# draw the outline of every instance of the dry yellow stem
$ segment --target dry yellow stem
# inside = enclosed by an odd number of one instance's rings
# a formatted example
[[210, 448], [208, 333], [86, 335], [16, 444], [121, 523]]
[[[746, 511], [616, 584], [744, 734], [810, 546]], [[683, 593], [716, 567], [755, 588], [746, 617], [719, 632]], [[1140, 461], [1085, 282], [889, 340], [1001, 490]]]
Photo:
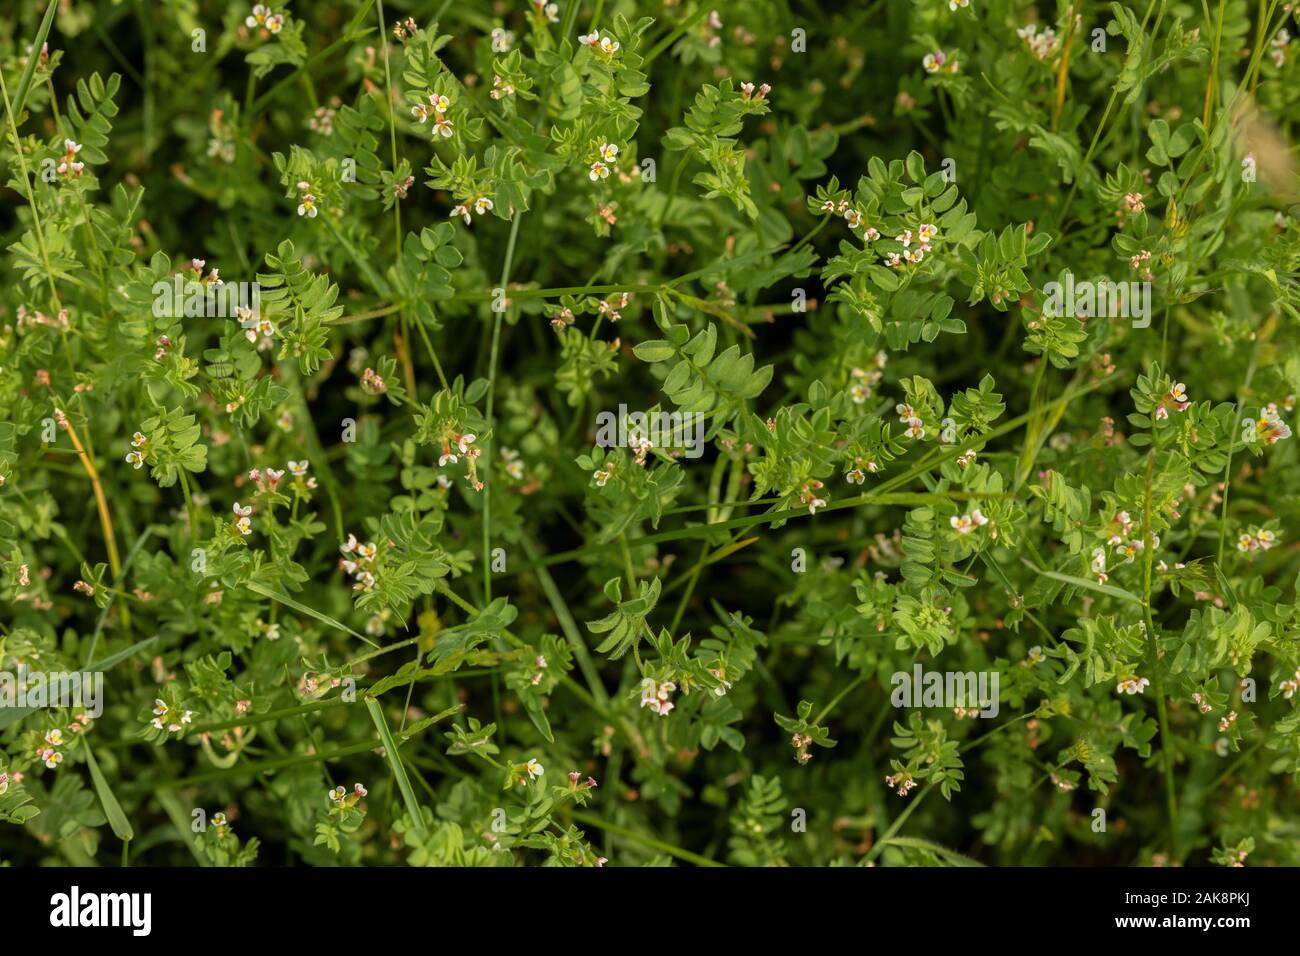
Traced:
[[[65, 412], [61, 409], [57, 409], [57, 417], [61, 426], [67, 431], [82, 465], [91, 481], [102, 530], [104, 535], [110, 568], [115, 579], [121, 575], [121, 563], [116, 543], [113, 525], [106, 497], [96, 467], [86, 451]], [[123, 602], [121, 609], [124, 623], [129, 623], [129, 610]]]

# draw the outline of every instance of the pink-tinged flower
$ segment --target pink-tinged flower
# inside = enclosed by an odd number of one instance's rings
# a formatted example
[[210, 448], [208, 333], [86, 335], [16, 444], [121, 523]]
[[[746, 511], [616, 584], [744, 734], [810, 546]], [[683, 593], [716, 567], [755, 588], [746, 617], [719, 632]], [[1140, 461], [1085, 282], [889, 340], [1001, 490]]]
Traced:
[[886, 776], [885, 781], [890, 788], [895, 788], [897, 795], [901, 797], [907, 796], [909, 792], [917, 786], [917, 782], [910, 773], [903, 771], [899, 771], [898, 773]]

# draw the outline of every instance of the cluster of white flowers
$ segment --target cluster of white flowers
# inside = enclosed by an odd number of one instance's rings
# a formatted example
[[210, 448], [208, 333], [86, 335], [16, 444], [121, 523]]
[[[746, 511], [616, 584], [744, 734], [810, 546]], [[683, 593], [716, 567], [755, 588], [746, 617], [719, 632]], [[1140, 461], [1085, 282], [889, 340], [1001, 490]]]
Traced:
[[1157, 405], [1155, 411], [1155, 420], [1166, 420], [1169, 415], [1169, 406], [1179, 413], [1184, 412], [1191, 404], [1186, 393], [1186, 386], [1182, 383], [1175, 383]]
[[128, 452], [125, 458], [126, 462], [132, 465], [134, 469], [138, 470], [144, 466], [148, 439], [143, 433], [137, 431], [133, 433], [132, 443], [132, 451]]
[[[915, 236], [911, 230], [904, 230], [894, 239], [903, 246], [903, 253], [889, 253], [885, 258], [886, 265], [892, 268], [900, 268], [904, 263], [917, 264], [924, 260], [925, 254], [931, 251], [931, 241], [938, 236], [938, 227], [929, 223], [919, 224]], [[917, 248], [911, 248], [914, 241]]]
[[284, 23], [283, 15], [274, 13], [268, 5], [256, 4], [252, 9], [251, 14], [245, 18], [245, 26], [251, 29], [263, 28], [271, 34], [277, 34], [282, 30]]
[[318, 215], [317, 198], [311, 191], [311, 185], [306, 181], [299, 181], [297, 185], [298, 190], [304, 194], [300, 198], [300, 202], [297, 208], [297, 215], [309, 218], [314, 218]]
[[808, 507], [810, 515], [815, 515], [818, 508], [826, 506], [827, 501], [815, 494], [824, 487], [824, 483], [816, 479], [811, 479], [803, 484], [799, 492], [799, 499], [802, 504]]
[[37, 755], [47, 768], [54, 769], [63, 761], [63, 755], [57, 748], [63, 745], [64, 739], [62, 730], [53, 727], [44, 735], [43, 744], [37, 748]]
[[900, 418], [901, 423], [906, 426], [906, 433], [908, 437], [917, 440], [924, 439], [925, 435], [924, 423], [920, 417], [916, 415], [915, 410], [911, 405], [904, 403], [898, 403], [895, 409]]
[[523, 480], [525, 473], [525, 466], [517, 450], [507, 447], [503, 447], [500, 453], [504, 463], [504, 467], [508, 476], [515, 480]]
[[1238, 717], [1235, 711], [1230, 711], [1219, 721], [1218, 728], [1220, 732], [1227, 732], [1233, 723], [1235, 723]]
[[885, 781], [888, 786], [895, 788], [898, 796], [903, 797], [907, 796], [909, 792], [917, 786], [917, 782], [911, 774], [905, 771], [899, 771], [898, 773], [886, 776]]
[[928, 74], [935, 74], [943, 72], [956, 74], [959, 70], [959, 62], [954, 58], [950, 60], [944, 50], [936, 50], [923, 56], [923, 67]]
[[672, 693], [677, 689], [677, 685], [671, 681], [656, 682], [653, 678], [646, 677], [641, 683], [641, 706], [649, 708], [652, 712], [664, 717], [668, 715], [674, 707], [673, 702], [669, 699]]
[[535, 12], [542, 17], [548, 22], [555, 23], [559, 21], [559, 8], [558, 4], [547, 0], [530, 0]]
[[1285, 64], [1286, 58], [1286, 51], [1291, 39], [1289, 32], [1284, 27], [1274, 36], [1270, 43], [1270, 56], [1275, 66], [1280, 68]]
[[1207, 713], [1213, 708], [1204, 695], [1198, 691], [1193, 693], [1191, 697], [1201, 713]]
[[445, 95], [430, 93], [427, 104], [417, 104], [411, 108], [411, 112], [420, 124], [430, 117], [434, 117], [432, 132], [434, 137], [450, 138], [454, 133], [454, 128], [446, 116], [451, 104], [450, 98]]
[[1046, 60], [1055, 55], [1060, 45], [1060, 41], [1053, 28], [1047, 27], [1040, 34], [1036, 24], [1030, 24], [1017, 30], [1017, 34], [1024, 40], [1035, 57], [1041, 60]]
[[720, 662], [719, 667], [707, 669], [709, 674], [719, 681], [719, 685], [713, 690], [714, 695], [718, 697], [725, 696], [728, 690], [732, 687], [732, 683], [726, 679], [726, 674], [725, 669]]
[[1149, 281], [1153, 275], [1152, 271], [1147, 264], [1153, 256], [1149, 250], [1144, 249], [1130, 257], [1130, 264], [1131, 268], [1139, 272], [1140, 277]]
[[251, 524], [251, 516], [253, 509], [252, 505], [244, 506], [238, 502], [234, 502], [232, 510], [236, 517], [234, 528], [240, 535], [245, 536], [251, 535], [252, 531]]
[[330, 790], [328, 796], [332, 803], [340, 807], [353, 805], [368, 794], [368, 790], [360, 783], [356, 783], [351, 796], [342, 785]]
[[588, 176], [591, 181], [606, 179], [609, 175], [609, 164], [615, 160], [619, 151], [619, 147], [611, 143], [602, 143], [598, 149], [598, 158], [591, 163]]
[[82, 149], [81, 145], [70, 139], [64, 139], [64, 146], [65, 151], [57, 167], [57, 173], [68, 178], [81, 176], [84, 171], [84, 163], [78, 161], [76, 157]]
[[1116, 688], [1117, 693], [1132, 695], [1142, 693], [1150, 683], [1148, 679], [1144, 677], [1135, 677], [1119, 681]]
[[472, 225], [471, 209], [480, 216], [495, 208], [492, 199], [483, 196], [470, 200], [465, 200], [451, 210], [450, 217], [454, 218], [458, 216], [462, 218], [466, 225]]
[[257, 346], [259, 351], [265, 351], [274, 346], [275, 327], [268, 319], [261, 317], [251, 308], [247, 306], [239, 306], [236, 310], [239, 323], [248, 342]]
[[865, 460], [860, 456], [856, 456], [853, 461], [854, 467], [848, 470], [845, 476], [847, 483], [859, 485], [864, 484], [867, 472], [876, 473], [879, 469], [878, 463], [873, 460]]
[[344, 556], [339, 563], [346, 573], [353, 575], [355, 582], [354, 589], [368, 592], [373, 590], [376, 582], [374, 571], [377, 548], [374, 542], [360, 543], [353, 534], [349, 534], [346, 542], [339, 548]]
[[962, 535], [970, 533], [977, 527], [981, 527], [988, 524], [989, 519], [978, 509], [973, 509], [971, 513], [958, 516], [954, 515], [950, 517], [950, 525], [957, 533]]
[[443, 439], [442, 450], [438, 463], [440, 467], [458, 463], [462, 457], [465, 459], [467, 468], [466, 478], [476, 491], [482, 491], [483, 485], [476, 475], [476, 462], [481, 454], [481, 448], [473, 446], [477, 437], [471, 433], [459, 434], [452, 432]]
[[887, 355], [882, 351], [878, 351], [875, 357], [874, 368], [867, 370], [857, 367], [852, 368], [850, 374], [852, 380], [849, 389], [850, 397], [855, 404], [864, 404], [883, 377], [883, 369], [887, 361]]
[[334, 130], [333, 123], [338, 111], [330, 106], [321, 106], [316, 108], [306, 124], [309, 129], [325, 137], [331, 136]]
[[180, 732], [184, 725], [192, 722], [193, 711], [188, 710], [178, 713], [162, 699], [155, 699], [155, 705], [152, 712], [153, 716], [149, 723], [156, 729], [171, 732]]
[[1237, 544], [1238, 551], [1245, 553], [1257, 550], [1269, 550], [1276, 542], [1276, 536], [1274, 532], [1256, 527], [1252, 527], [1250, 531], [1242, 533], [1239, 537]]
[[1060, 791], [1067, 792], [1074, 790], [1077, 785], [1066, 778], [1058, 776], [1054, 771], [1049, 775], [1051, 781]]
[[1280, 418], [1277, 403], [1271, 403], [1261, 410], [1261, 415], [1254, 424], [1254, 431], [1258, 440], [1270, 445], [1292, 436], [1292, 429]]
[[513, 95], [515, 91], [512, 84], [499, 75], [494, 75], [493, 89], [490, 92], [490, 97], [495, 100], [499, 100], [506, 96]]
[[579, 36], [579, 42], [584, 45], [590, 47], [593, 51], [597, 51], [609, 59], [620, 50], [620, 43], [607, 36], [602, 38], [598, 31], [594, 30], [589, 34]]
[[1108, 580], [1106, 556], [1106, 551], [1102, 547], [1098, 547], [1093, 550], [1091, 558], [1090, 568], [1092, 572], [1097, 578], [1100, 583], [1104, 583]]

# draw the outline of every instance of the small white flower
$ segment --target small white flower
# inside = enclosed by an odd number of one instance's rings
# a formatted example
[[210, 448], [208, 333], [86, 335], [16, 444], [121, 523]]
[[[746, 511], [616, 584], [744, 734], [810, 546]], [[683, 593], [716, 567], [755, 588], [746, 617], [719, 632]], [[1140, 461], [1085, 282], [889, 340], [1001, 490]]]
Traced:
[[255, 28], [263, 26], [271, 13], [268, 7], [262, 4], [258, 4], [253, 7], [250, 15], [245, 18], [245, 25], [249, 28]]
[[474, 209], [477, 215], [482, 215], [494, 208], [494, 203], [489, 197], [480, 197], [474, 201]]
[[308, 460], [296, 461], [292, 459], [287, 462], [290, 473], [297, 477], [305, 476], [308, 470], [309, 464]]
[[446, 119], [444, 114], [439, 113], [435, 117], [433, 128], [433, 133], [435, 137], [440, 135], [444, 138], [451, 138], [454, 134], [454, 129], [452, 124]]
[[303, 196], [301, 201], [297, 208], [297, 215], [309, 218], [315, 218], [318, 214], [318, 210], [316, 205], [317, 199], [313, 194], [308, 193]]
[[620, 49], [620, 43], [608, 37], [603, 37], [599, 43], [599, 48], [602, 53], [610, 57]]
[[63, 733], [61, 729], [57, 728], [53, 728], [44, 735], [44, 739], [47, 744], [54, 747], [61, 746], [63, 742]]
[[604, 163], [600, 161], [596, 161], [591, 164], [589, 172], [589, 179], [595, 181], [608, 178], [609, 172], [608, 166]]
[[451, 218], [458, 216], [462, 217], [466, 225], [470, 225], [472, 222], [469, 206], [465, 204], [461, 204], [454, 207], [449, 214]]
[[328, 795], [330, 800], [336, 803], [342, 803], [346, 795], [346, 790], [341, 785], [330, 790]]
[[524, 768], [531, 780], [535, 780], [544, 774], [544, 767], [534, 758], [527, 761]]
[[607, 162], [612, 162], [617, 156], [619, 152], [619, 146], [609, 143], [604, 143], [600, 146], [598, 151], [601, 159]]

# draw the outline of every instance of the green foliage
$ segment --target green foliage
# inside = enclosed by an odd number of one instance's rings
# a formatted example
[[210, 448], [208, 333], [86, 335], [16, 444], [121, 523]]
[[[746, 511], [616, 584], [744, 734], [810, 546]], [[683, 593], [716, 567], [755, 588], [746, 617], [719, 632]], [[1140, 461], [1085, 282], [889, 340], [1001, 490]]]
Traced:
[[[0, 241], [0, 856], [17, 865], [381, 866], [1300, 864], [1294, 808], [1300, 777], [1300, 466], [1293, 431], [1300, 382], [1300, 235], [1292, 129], [1300, 115], [1292, 4], [1035, 5], [1025, 0], [843, 4], [655, 3], [253, 4], [222, 2], [16, 4], [0, 15]], [[99, 699], [45, 682], [45, 675], [101, 674]]]

